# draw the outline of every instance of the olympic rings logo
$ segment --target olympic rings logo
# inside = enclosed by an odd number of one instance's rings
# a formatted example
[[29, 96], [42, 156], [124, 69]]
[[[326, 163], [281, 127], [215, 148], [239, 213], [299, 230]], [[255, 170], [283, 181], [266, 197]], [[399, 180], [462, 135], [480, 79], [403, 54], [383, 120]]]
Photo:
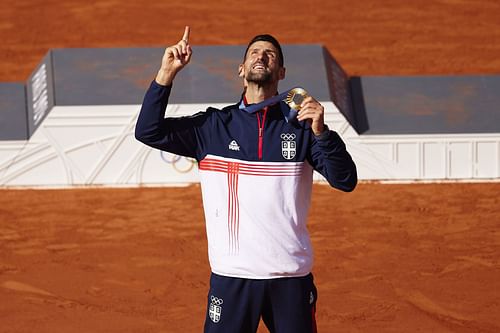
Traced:
[[295, 139], [296, 137], [297, 136], [293, 133], [282, 133], [281, 135], [281, 139], [285, 140], [286, 141], [291, 141]]
[[215, 297], [216, 296], [211, 296], [211, 303], [214, 305], [219, 305], [219, 306], [223, 304], [223, 299]]
[[171, 164], [174, 169], [175, 170], [180, 173], [189, 173], [194, 167], [197, 163], [195, 159], [187, 157], [180, 156], [175, 154], [167, 153], [169, 152], [160, 151], [160, 156], [162, 160], [168, 164]]

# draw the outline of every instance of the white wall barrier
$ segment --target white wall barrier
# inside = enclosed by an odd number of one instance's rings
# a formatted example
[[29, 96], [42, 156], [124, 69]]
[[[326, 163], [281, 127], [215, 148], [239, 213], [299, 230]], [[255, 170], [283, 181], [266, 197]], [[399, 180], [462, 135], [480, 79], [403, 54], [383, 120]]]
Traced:
[[376, 136], [360, 136], [350, 141], [351, 151], [361, 166], [359, 172], [360, 178], [374, 180], [494, 180], [498, 180], [500, 176], [499, 158], [500, 154], [500, 134], [478, 134], [474, 135], [466, 134], [449, 135], [424, 135]]
[[[136, 105], [116, 106], [56, 106], [28, 141], [0, 141], [0, 187], [41, 187], [104, 186], [179, 185], [198, 181], [196, 161], [149, 148], [134, 139], [134, 129], [140, 106]], [[322, 102], [326, 109], [326, 122], [344, 138], [357, 165], [360, 180], [409, 181], [478, 180], [498, 181], [500, 177], [500, 134], [408, 135], [358, 135], [336, 108], [332, 102]], [[206, 105], [190, 104], [168, 106], [167, 114], [174, 116], [187, 115], [206, 109]], [[322, 176], [315, 175], [316, 181], [322, 181]], [[212, 105], [219, 108], [224, 105]]]

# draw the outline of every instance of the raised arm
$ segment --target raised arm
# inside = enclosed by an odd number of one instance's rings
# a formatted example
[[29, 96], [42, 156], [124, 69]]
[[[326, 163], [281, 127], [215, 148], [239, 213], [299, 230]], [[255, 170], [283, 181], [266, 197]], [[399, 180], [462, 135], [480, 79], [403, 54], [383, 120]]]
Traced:
[[192, 52], [189, 42], [189, 27], [186, 27], [182, 39], [176, 44], [166, 48], [158, 73], [145, 95], [135, 130], [135, 136], [137, 140], [151, 147], [181, 155], [199, 159], [209, 139], [209, 127], [210, 112], [201, 112], [192, 116], [175, 118], [171, 117], [164, 118], [174, 78], [190, 61]]

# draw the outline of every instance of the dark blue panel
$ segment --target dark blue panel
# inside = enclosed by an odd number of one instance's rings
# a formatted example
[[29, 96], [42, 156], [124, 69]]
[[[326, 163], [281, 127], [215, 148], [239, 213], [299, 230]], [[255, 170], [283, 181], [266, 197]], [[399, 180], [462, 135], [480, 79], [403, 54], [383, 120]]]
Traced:
[[363, 99], [362, 103], [358, 103], [358, 113], [360, 104], [364, 104], [368, 128], [363, 134], [427, 134], [450, 133], [500, 133], [500, 97], [498, 93], [500, 89], [500, 76], [414, 76], [412, 77], [361, 77], [360, 84]]
[[332, 100], [339, 110], [353, 127], [357, 128], [359, 120], [354, 111], [351, 99], [351, 91], [349, 77], [333, 56], [329, 53], [327, 49], [323, 49], [325, 66], [325, 73], [328, 79], [328, 85], [330, 96], [327, 100]]
[[280, 84], [280, 89], [285, 90], [297, 86], [301, 86], [308, 91], [309, 94], [319, 101], [328, 101], [332, 100], [330, 93], [329, 84], [326, 72], [324, 54], [324, 48], [320, 45], [284, 45], [283, 49], [285, 61], [286, 73], [286, 78]]
[[27, 115], [25, 87], [22, 83], [0, 83], [0, 140], [26, 140], [28, 137]]
[[26, 83], [26, 100], [28, 115], [27, 119], [29, 136], [31, 136], [36, 129], [54, 106], [54, 84], [53, 69], [51, 55], [51, 51], [49, 51], [29, 77]]
[[99, 105], [122, 104], [139, 104], [160, 63], [163, 51], [159, 48], [77, 48], [73, 49], [56, 49], [52, 51], [53, 57], [55, 83], [55, 105]]
[[[61, 49], [53, 50], [56, 96], [56, 105], [99, 105], [122, 104], [140, 104], [146, 90], [159, 68], [164, 48], [125, 48], [97, 49]], [[194, 46], [192, 61], [176, 78], [171, 99], [172, 103], [224, 103], [236, 101], [242, 92], [242, 82], [238, 75], [238, 65], [242, 62], [245, 46]], [[330, 100], [323, 58], [323, 48], [318, 45], [295, 45], [282, 47], [285, 54], [286, 78], [280, 84], [281, 91], [296, 86], [302, 86], [319, 100]]]

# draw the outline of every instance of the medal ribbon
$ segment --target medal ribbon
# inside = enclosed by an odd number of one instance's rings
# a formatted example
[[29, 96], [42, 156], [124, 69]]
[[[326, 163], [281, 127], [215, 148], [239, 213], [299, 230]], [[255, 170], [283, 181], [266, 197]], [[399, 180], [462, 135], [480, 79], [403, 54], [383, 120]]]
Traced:
[[[290, 91], [297, 88], [292, 88], [278, 95], [272, 97], [261, 102], [256, 104], [252, 104], [245, 106], [243, 99], [239, 105], [239, 109], [245, 111], [249, 113], [254, 113], [262, 109], [267, 106], [272, 105], [285, 100], [287, 97]], [[286, 121], [289, 122], [297, 116], [298, 110], [290, 107], [289, 109], [285, 108], [281, 104], [281, 110]]]

